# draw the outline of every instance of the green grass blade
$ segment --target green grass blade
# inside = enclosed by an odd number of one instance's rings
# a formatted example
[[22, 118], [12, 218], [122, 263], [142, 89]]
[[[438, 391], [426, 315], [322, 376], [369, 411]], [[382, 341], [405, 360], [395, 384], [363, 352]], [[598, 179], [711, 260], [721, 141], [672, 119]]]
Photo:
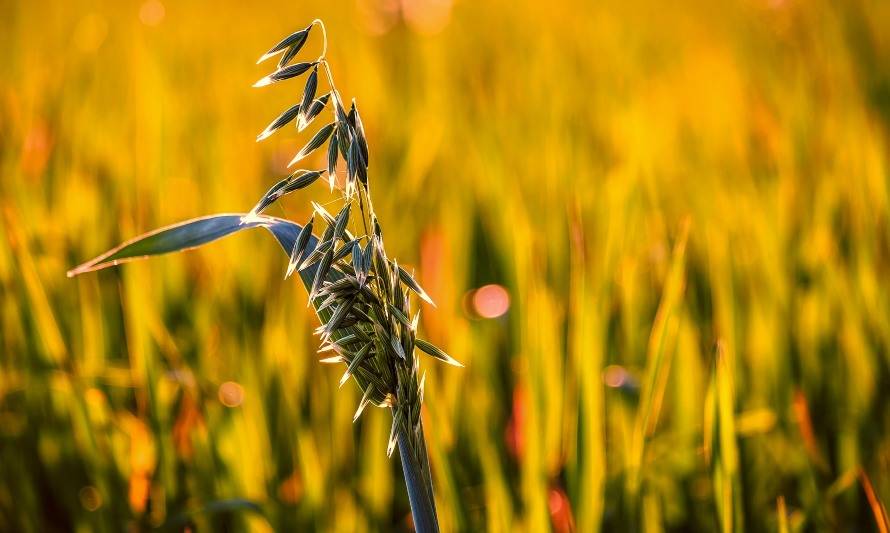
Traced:
[[[273, 234], [288, 254], [302, 227], [296, 223], [275, 217], [257, 216], [246, 218], [245, 214], [221, 214], [197, 218], [155, 230], [130, 240], [111, 250], [93, 259], [74, 268], [67, 273], [68, 277], [105, 268], [137, 259], [195, 248], [242, 230], [257, 227], [265, 227]], [[312, 249], [316, 245], [312, 237], [308, 248]]]

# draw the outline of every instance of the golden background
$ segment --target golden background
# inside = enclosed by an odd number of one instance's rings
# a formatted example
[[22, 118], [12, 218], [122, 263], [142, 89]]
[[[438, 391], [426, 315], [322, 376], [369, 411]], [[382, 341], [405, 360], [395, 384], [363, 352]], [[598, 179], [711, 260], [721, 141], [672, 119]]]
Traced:
[[[423, 309], [420, 332], [466, 364], [461, 370], [423, 358], [427, 373], [424, 418], [442, 531], [546, 531], [883, 530], [890, 487], [890, 3], [874, 0], [618, 1], [389, 0], [378, 2], [0, 1], [0, 531], [120, 531], [192, 525], [201, 530], [404, 530], [412, 527], [398, 460], [385, 457], [390, 415], [378, 409], [351, 423], [360, 390], [336, 385], [342, 369], [317, 364], [315, 325], [300, 282], [283, 280], [286, 258], [263, 231], [247, 232], [206, 248], [67, 279], [66, 270], [141, 232], [203, 214], [246, 211], [285, 171], [285, 164], [308, 137], [290, 126], [258, 145], [254, 136], [302, 93], [300, 81], [251, 89], [273, 66], [254, 61], [284, 36], [321, 17], [328, 27], [329, 56], [340, 93], [359, 102], [371, 150], [370, 180], [391, 256], [412, 267], [439, 307]], [[511, 301], [507, 314], [489, 320], [476, 315], [473, 290], [488, 283], [504, 286]], [[305, 222], [311, 200], [328, 201], [321, 184], [287, 198], [270, 213]], [[316, 31], [300, 57], [314, 58], [322, 44]]]

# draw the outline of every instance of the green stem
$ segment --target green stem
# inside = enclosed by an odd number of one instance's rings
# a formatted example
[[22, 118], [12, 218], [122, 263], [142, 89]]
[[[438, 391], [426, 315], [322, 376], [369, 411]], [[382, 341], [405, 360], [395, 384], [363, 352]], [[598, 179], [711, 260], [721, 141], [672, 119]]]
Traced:
[[420, 449], [415, 451], [412, 446], [410, 437], [407, 433], [408, 429], [403, 424], [398, 430], [398, 444], [404, 479], [409, 498], [415, 530], [419, 533], [438, 533], [439, 529], [431, 479], [429, 473], [428, 460], [421, 430]]

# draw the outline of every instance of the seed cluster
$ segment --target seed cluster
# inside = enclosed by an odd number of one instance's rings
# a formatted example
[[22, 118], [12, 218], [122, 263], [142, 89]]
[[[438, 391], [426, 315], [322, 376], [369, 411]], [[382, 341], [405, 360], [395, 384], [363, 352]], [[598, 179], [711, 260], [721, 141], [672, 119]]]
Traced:
[[[256, 217], [285, 194], [307, 187], [326, 174], [330, 190], [341, 187], [344, 204], [336, 217], [313, 201], [314, 212], [296, 239], [290, 258], [286, 277], [298, 271], [309, 289], [309, 302], [313, 304], [322, 324], [315, 332], [321, 337], [320, 353], [326, 353], [323, 363], [343, 363], [346, 368], [339, 385], [353, 378], [363, 392], [353, 420], [357, 420], [368, 404], [392, 408], [393, 420], [387, 451], [390, 456], [400, 433], [407, 434], [416, 459], [422, 464], [426, 463], [420, 417], [425, 375], [418, 378], [419, 364], [415, 348], [451, 365], [463, 366], [438, 347], [416, 336], [420, 312], [412, 314], [409, 296], [412, 292], [428, 303], [434, 304], [412, 275], [386, 254], [381, 229], [372, 205], [368, 177], [369, 152], [363, 125], [354, 99], [347, 113], [334, 83], [324, 52], [315, 61], [290, 64], [305, 44], [313, 27], [317, 24], [325, 32], [320, 20], [284, 39], [260, 58], [259, 63], [282, 53], [277, 70], [257, 82], [254, 86], [261, 87], [308, 73], [301, 100], [272, 121], [256, 140], [264, 139], [294, 120], [301, 132], [331, 103], [333, 120], [318, 130], [290, 162], [291, 167], [327, 143], [327, 168], [315, 170], [299, 169], [270, 188], [250, 213]], [[319, 68], [325, 73], [329, 92], [317, 98]], [[315, 223], [324, 223], [326, 228], [314, 247], [309, 247]], [[360, 216], [361, 235], [353, 235], [349, 230], [350, 216]], [[342, 188], [336, 178], [340, 160], [347, 166]]]

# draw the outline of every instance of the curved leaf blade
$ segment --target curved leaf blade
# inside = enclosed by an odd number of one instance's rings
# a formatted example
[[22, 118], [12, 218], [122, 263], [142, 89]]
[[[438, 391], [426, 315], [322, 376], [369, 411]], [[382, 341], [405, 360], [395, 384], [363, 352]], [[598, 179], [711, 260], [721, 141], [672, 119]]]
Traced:
[[[275, 236], [281, 246], [289, 253], [302, 227], [294, 222], [274, 217], [264, 216], [250, 216], [246, 214], [220, 214], [197, 218], [164, 227], [147, 233], [127, 241], [107, 252], [68, 271], [67, 275], [70, 277], [151, 256], [165, 254], [195, 248], [242, 230], [257, 227], [265, 227]], [[308, 248], [314, 248], [317, 241], [311, 236]]]

